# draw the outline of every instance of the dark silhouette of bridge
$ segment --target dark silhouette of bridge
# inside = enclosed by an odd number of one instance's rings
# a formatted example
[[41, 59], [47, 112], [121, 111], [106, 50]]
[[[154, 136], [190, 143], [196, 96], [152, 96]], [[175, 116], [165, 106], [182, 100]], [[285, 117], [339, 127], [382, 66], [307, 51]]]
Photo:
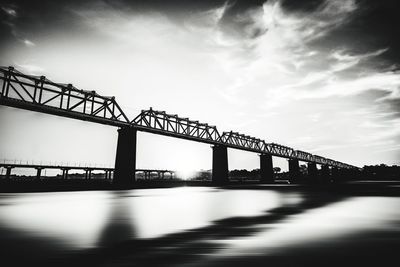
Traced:
[[[69, 171], [74, 170], [83, 170], [85, 173], [85, 179], [92, 179], [92, 172], [97, 171], [104, 171], [104, 179], [112, 179], [114, 171], [114, 168], [107, 167], [93, 166], [62, 165], [57, 164], [53, 165], [47, 164], [40, 164], [18, 163], [12, 163], [0, 162], [0, 168], [5, 168], [6, 170], [5, 178], [10, 180], [11, 176], [12, 170], [16, 168], [32, 169], [36, 169], [36, 179], [40, 179], [42, 176], [42, 170], [47, 169], [57, 169], [62, 171], [62, 179], [68, 179]], [[144, 179], [149, 179], [152, 174], [156, 174], [158, 178], [164, 179], [165, 177], [172, 178], [176, 176], [176, 172], [172, 170], [150, 169], [135, 169], [133, 175], [140, 173], [144, 175]]]
[[52, 82], [44, 76], [36, 76], [24, 74], [11, 67], [0, 67], [0, 74], [1, 88], [0, 101], [1, 105], [71, 118], [118, 127], [118, 138], [114, 177], [113, 182], [120, 187], [132, 187], [135, 181], [137, 131], [141, 131], [195, 141], [213, 145], [212, 176], [213, 184], [222, 185], [229, 182], [228, 173], [228, 163], [227, 148], [231, 148], [258, 153], [260, 154], [260, 166], [261, 182], [270, 183], [274, 181], [274, 175], [272, 157], [274, 156], [288, 159], [290, 176], [292, 182], [298, 181], [300, 174], [299, 161], [308, 162], [308, 173], [311, 180], [316, 176], [317, 164], [321, 165], [321, 171], [328, 181], [333, 177], [354, 175], [359, 169], [354, 166], [275, 143], [268, 143], [264, 140], [232, 131], [220, 133], [214, 126], [152, 109], [142, 111], [133, 121], [128, 118], [116, 101], [114, 97], [103, 96], [94, 91], [88, 91], [77, 89], [71, 84], [65, 84]]

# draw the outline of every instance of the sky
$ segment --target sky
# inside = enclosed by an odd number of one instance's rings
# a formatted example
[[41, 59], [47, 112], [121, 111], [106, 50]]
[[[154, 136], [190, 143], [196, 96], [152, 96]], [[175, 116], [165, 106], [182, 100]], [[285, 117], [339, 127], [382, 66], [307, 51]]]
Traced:
[[[54, 82], [71, 83], [77, 88], [96, 91], [103, 95], [114, 96], [130, 119], [149, 107], [214, 125], [222, 132], [232, 130], [357, 166], [373, 164], [400, 164], [400, 37], [397, 17], [400, 10], [396, 0], [356, 0], [180, 1], [123, 1], [92, 0], [88, 1], [12, 1], [2, 0], [0, 4], [0, 66], [13, 66], [27, 74], [44, 75]], [[117, 136], [116, 128], [0, 106], [0, 158], [51, 163], [73, 163], [114, 166]], [[143, 133], [138, 134], [137, 167], [181, 170], [210, 169], [212, 157], [210, 145]], [[259, 168], [258, 154], [229, 149], [229, 169]], [[273, 158], [275, 165], [287, 169], [287, 160]]]

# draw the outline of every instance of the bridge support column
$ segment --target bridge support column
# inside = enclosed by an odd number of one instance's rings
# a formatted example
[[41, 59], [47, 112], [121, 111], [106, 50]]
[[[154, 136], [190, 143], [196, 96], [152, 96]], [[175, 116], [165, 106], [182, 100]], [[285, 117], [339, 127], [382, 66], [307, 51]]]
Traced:
[[335, 183], [340, 182], [339, 170], [338, 167], [332, 167], [331, 173], [332, 177], [332, 181]]
[[312, 162], [309, 162], [307, 165], [307, 169], [308, 175], [307, 175], [310, 182], [311, 183], [318, 183], [318, 172], [316, 163]]
[[291, 183], [295, 183], [299, 182], [300, 176], [299, 160], [297, 159], [289, 159], [289, 180]]
[[321, 174], [322, 182], [325, 183], [330, 183], [331, 181], [330, 171], [330, 167], [327, 165], [322, 165], [321, 168]]
[[135, 181], [136, 157], [136, 150], [137, 130], [133, 128], [122, 128], [118, 130], [118, 137], [116, 158], [115, 165], [115, 169], [113, 183], [120, 188], [129, 188], [133, 186]]
[[274, 173], [273, 166], [272, 155], [268, 154], [260, 154], [260, 175], [261, 177], [260, 182], [263, 183], [274, 183]]
[[11, 170], [14, 168], [12, 167], [6, 167], [6, 179], [10, 179], [11, 177]]
[[228, 174], [229, 176], [228, 162], [227, 147], [222, 145], [215, 145], [211, 148], [213, 149], [212, 170], [212, 183], [216, 185], [223, 185], [229, 183], [229, 179]]
[[68, 177], [68, 173], [69, 169], [62, 169], [63, 173], [62, 175], [62, 179], [67, 179]]
[[36, 168], [37, 171], [36, 178], [37, 179], [39, 180], [41, 178], [41, 174], [42, 168]]

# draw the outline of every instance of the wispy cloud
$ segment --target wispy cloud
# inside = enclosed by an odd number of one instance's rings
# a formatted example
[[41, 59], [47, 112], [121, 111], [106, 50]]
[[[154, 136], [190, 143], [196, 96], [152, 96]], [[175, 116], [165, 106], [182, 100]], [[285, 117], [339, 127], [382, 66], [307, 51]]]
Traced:
[[2, 6], [1, 9], [9, 16], [13, 17], [17, 17], [17, 12], [14, 8], [7, 6]]
[[[27, 38], [21, 38], [26, 46], [24, 51], [15, 52], [15, 61], [29, 71], [50, 70], [62, 80], [75, 80], [84, 88], [95, 88], [107, 94], [117, 95], [124, 107], [134, 107], [133, 114], [142, 108], [153, 106], [216, 124], [225, 131], [235, 127], [242, 132], [277, 142], [295, 146], [295, 148], [313, 151], [345, 161], [361, 164], [363, 160], [371, 160], [367, 152], [361, 159], [355, 151], [364, 151], [364, 144], [373, 142], [379, 151], [387, 150], [400, 133], [390, 128], [400, 128], [398, 118], [400, 112], [395, 106], [400, 95], [400, 72], [395, 68], [389, 68], [382, 56], [389, 52], [391, 48], [355, 49], [350, 43], [336, 47], [326, 46], [323, 41], [333, 36], [354, 19], [360, 11], [359, 2], [354, 0], [325, 0], [316, 8], [311, 11], [290, 11], [284, 8], [281, 1], [274, 0], [236, 13], [232, 11], [236, 3], [228, 1], [219, 7], [190, 13], [178, 20], [161, 12], [150, 11], [142, 12], [127, 8], [117, 8], [101, 1], [95, 7], [70, 9], [70, 15], [79, 27], [76, 34], [64, 35], [59, 31], [44, 35], [38, 44]], [[86, 76], [87, 69], [95, 79]]]

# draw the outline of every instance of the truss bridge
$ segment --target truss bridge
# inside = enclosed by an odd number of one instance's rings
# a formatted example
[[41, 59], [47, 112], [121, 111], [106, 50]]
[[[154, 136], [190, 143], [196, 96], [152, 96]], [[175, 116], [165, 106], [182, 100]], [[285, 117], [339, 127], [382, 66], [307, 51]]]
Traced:
[[143, 110], [132, 120], [128, 118], [113, 96], [103, 96], [94, 91], [88, 91], [79, 89], [70, 84], [53, 82], [44, 76], [37, 76], [25, 74], [12, 67], [0, 67], [0, 104], [6, 106], [97, 123], [118, 127], [118, 140], [115, 167], [114, 182], [126, 188], [135, 184], [137, 130], [146, 132], [209, 144], [213, 145], [213, 156], [212, 177], [214, 184], [224, 184], [229, 182], [227, 149], [230, 148], [253, 152], [260, 154], [260, 169], [262, 182], [274, 182], [272, 156], [288, 159], [290, 176], [294, 183], [299, 175], [299, 161], [307, 162], [309, 176], [315, 176], [317, 164], [321, 166], [321, 170], [328, 178], [343, 173], [350, 173], [359, 170], [355, 166], [272, 142], [233, 131], [220, 132], [216, 126], [182, 117], [153, 109]]

